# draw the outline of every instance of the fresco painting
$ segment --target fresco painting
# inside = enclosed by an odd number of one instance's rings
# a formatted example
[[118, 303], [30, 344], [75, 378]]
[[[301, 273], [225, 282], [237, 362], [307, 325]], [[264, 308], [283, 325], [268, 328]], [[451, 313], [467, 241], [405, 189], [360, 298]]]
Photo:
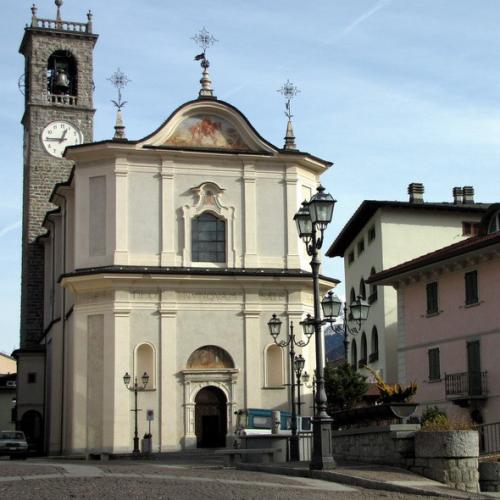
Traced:
[[190, 146], [208, 148], [215, 148], [245, 150], [250, 150], [249, 146], [244, 142], [240, 135], [231, 123], [217, 116], [201, 115], [196, 115], [187, 118], [180, 123], [166, 142], [167, 145], [176, 146]]

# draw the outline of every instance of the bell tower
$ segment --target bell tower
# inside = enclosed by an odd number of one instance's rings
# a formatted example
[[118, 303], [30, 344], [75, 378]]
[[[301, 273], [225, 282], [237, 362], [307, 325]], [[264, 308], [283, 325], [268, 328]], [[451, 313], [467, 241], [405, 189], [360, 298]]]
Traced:
[[42, 225], [46, 212], [52, 208], [49, 199], [55, 184], [66, 181], [71, 171], [72, 163], [62, 157], [66, 147], [84, 142], [92, 142], [93, 136], [93, 50], [98, 37], [92, 31], [92, 15], [89, 10], [86, 23], [64, 21], [60, 13], [63, 0], [55, 0], [57, 10], [55, 19], [38, 18], [37, 7], [33, 4], [31, 23], [26, 28], [19, 52], [25, 57], [24, 89], [25, 99], [25, 109], [22, 121], [24, 132], [23, 218], [22, 251], [21, 337], [20, 352], [35, 348], [43, 334], [43, 273], [44, 267], [43, 250], [36, 239], [44, 232]]

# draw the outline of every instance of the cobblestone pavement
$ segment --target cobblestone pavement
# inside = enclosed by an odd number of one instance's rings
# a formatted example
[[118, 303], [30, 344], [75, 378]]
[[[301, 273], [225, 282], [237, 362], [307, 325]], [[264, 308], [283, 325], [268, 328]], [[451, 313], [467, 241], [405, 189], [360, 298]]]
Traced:
[[127, 462], [127, 463], [58, 462], [57, 464], [25, 462], [13, 463], [0, 461], [0, 500], [21, 500], [110, 499], [178, 499], [182, 500], [215, 499], [301, 500], [388, 499], [423, 499], [418, 496], [356, 488], [335, 483], [303, 478], [291, 478], [268, 474], [191, 465], [179, 466]]

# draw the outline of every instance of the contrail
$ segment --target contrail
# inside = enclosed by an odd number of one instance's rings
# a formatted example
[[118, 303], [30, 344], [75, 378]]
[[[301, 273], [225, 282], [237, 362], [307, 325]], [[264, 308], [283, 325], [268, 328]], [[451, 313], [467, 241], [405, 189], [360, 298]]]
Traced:
[[4, 236], [10, 232], [20, 227], [21, 225], [21, 221], [19, 220], [1, 229], [0, 230], [0, 238]]
[[344, 37], [350, 33], [358, 26], [380, 10], [386, 7], [390, 4], [392, 0], [379, 0], [374, 6], [357, 18], [344, 29], [334, 40], [338, 40]]

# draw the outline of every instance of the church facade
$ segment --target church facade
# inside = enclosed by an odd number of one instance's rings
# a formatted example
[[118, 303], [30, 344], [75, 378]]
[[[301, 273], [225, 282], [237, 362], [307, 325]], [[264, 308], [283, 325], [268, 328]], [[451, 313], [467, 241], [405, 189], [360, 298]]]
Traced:
[[[236, 411], [245, 408], [288, 409], [288, 354], [275, 345], [266, 324], [275, 312], [287, 328], [293, 323], [298, 333], [305, 314], [312, 313], [312, 286], [309, 261], [292, 220], [302, 200], [310, 198], [330, 163], [290, 147], [279, 148], [262, 138], [239, 110], [215, 97], [205, 68], [199, 98], [181, 105], [159, 128], [141, 140], [127, 140], [122, 127], [112, 140], [93, 142], [90, 132], [82, 132], [78, 117], [64, 114], [72, 109], [71, 81], [76, 75], [68, 65], [66, 81], [55, 71], [53, 76], [68, 85], [58, 101], [47, 105], [69, 128], [54, 128], [54, 140], [80, 134], [80, 139], [64, 148], [63, 157], [55, 161], [72, 167], [54, 183], [45, 203], [53, 205], [45, 214], [35, 244], [43, 256], [43, 300], [41, 304], [42, 326], [17, 353], [22, 381], [35, 372], [39, 388], [20, 382], [18, 417], [21, 423], [25, 412], [39, 411], [43, 430], [43, 449], [49, 453], [115, 453], [130, 452], [134, 430], [134, 392], [123, 381], [126, 372], [138, 384], [139, 436], [151, 430], [154, 451], [221, 446], [232, 443]], [[55, 24], [52, 28], [35, 28], [32, 39], [45, 29], [57, 32], [59, 44], [79, 36]], [[314, 341], [302, 350], [308, 373], [314, 370]], [[321, 278], [323, 293], [337, 284], [337, 280]], [[93, 71], [82, 59], [77, 61], [77, 71]], [[145, 387], [141, 380], [145, 372], [149, 378]], [[78, 57], [67, 47], [67, 57]], [[304, 404], [304, 413], [310, 414], [309, 403]], [[47, 162], [52, 161], [46, 147]], [[52, 56], [43, 54], [46, 63]]]

